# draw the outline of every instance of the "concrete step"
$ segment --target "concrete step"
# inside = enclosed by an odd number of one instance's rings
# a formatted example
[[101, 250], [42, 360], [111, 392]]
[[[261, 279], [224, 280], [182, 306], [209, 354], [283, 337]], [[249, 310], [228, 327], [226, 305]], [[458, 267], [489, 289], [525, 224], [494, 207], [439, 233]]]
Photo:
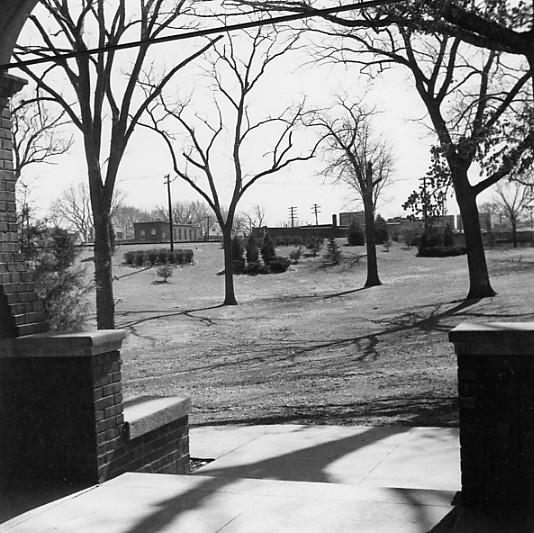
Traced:
[[295, 532], [420, 533], [424, 531], [451, 531], [440, 528], [452, 520], [454, 509], [451, 504], [455, 492], [406, 489], [395, 487], [358, 486], [335, 483], [303, 482], [251, 479], [234, 479], [204, 475], [188, 476], [128, 473], [103, 484], [26, 513], [1, 525], [0, 531], [19, 533], [41, 532], [116, 533], [136, 532], [181, 533], [252, 533]]

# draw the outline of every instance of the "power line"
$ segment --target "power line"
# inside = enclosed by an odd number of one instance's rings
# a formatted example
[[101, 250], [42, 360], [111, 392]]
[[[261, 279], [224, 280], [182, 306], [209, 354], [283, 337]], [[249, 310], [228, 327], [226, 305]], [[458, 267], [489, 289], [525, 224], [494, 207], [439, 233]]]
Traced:
[[345, 5], [319, 9], [308, 8], [305, 12], [283, 15], [266, 19], [225, 25], [155, 38], [141, 40], [94, 48], [86, 50], [52, 55], [36, 59], [22, 60], [0, 65], [0, 72], [9, 70], [13, 68], [55, 62], [72, 58], [88, 56], [111, 51], [129, 49], [147, 45], [184, 40], [194, 38], [269, 25], [273, 25], [316, 17], [379, 6], [403, 3], [407, 0], [361, 0], [361, 1]]

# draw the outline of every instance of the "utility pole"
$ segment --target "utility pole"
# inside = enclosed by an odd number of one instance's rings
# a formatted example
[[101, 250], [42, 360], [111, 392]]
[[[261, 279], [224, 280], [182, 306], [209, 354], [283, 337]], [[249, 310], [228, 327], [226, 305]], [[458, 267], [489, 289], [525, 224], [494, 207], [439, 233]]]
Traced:
[[293, 206], [292, 205], [289, 209], [290, 215], [289, 215], [291, 222], [291, 227], [294, 228], [294, 222], [297, 218], [297, 214], [296, 213], [297, 207]]
[[173, 225], [172, 208], [171, 191], [170, 186], [171, 182], [169, 173], [164, 176], [164, 182], [167, 186], [168, 204], [168, 217], [169, 221], [170, 239], [170, 251], [173, 252], [174, 250], [174, 244]]
[[422, 178], [419, 179], [423, 181], [423, 198], [422, 200], [423, 216], [424, 225], [425, 231], [428, 227], [428, 206], [427, 185], [427, 177], [426, 175]]
[[318, 214], [320, 211], [320, 207], [318, 204], [314, 203], [312, 207], [312, 212], [314, 213], [315, 217], [315, 225], [318, 226]]
[[208, 216], [204, 217], [204, 221], [205, 219], [207, 221], [206, 228], [206, 241], [209, 242], [209, 237], [210, 219], [211, 218], [208, 214]]

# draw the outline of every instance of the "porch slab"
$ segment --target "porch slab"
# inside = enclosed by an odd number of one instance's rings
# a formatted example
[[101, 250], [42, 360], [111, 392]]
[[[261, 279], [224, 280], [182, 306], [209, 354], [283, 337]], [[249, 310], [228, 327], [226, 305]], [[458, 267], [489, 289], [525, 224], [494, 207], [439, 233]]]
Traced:
[[197, 471], [195, 475], [213, 475], [236, 478], [277, 479], [291, 481], [303, 481], [350, 484], [355, 485], [363, 483], [376, 486], [385, 486], [417, 489], [460, 491], [461, 484], [459, 435], [457, 428], [391, 426], [385, 427], [357, 426], [311, 426], [299, 425], [237, 426], [190, 428], [190, 457], [216, 459]]
[[[199, 458], [214, 458], [213, 462], [189, 476], [127, 473], [103, 484], [69, 496], [28, 512], [0, 525], [0, 532], [113, 533], [217, 533], [286, 532], [429, 533], [453, 532], [458, 512], [453, 503], [460, 486], [457, 430], [443, 428], [370, 427], [279, 425], [275, 426], [237, 426], [190, 428], [191, 456]], [[490, 532], [486, 526], [471, 532]]]
[[114, 533], [201, 533], [302, 532], [351, 531], [365, 533], [420, 533], [439, 524], [451, 513], [452, 493], [445, 491], [403, 491], [386, 488], [360, 487], [336, 484], [249, 479], [232, 479], [208, 476], [176, 476], [161, 474], [133, 474], [129, 473], [86, 491], [74, 495], [16, 518], [0, 526], [1, 531], [23, 533], [41, 532]]

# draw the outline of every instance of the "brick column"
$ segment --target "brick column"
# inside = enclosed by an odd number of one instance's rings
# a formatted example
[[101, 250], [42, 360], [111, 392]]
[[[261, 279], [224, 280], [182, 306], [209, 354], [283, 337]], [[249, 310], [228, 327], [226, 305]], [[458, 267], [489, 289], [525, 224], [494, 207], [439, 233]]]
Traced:
[[466, 505], [489, 507], [515, 506], [525, 508], [534, 505], [534, 323], [492, 323], [488, 324], [463, 324], [451, 331], [449, 338], [454, 343], [458, 359], [462, 485], [462, 502]]
[[15, 193], [16, 177], [13, 171], [13, 161], [11, 127], [8, 99], [25, 85], [26, 81], [10, 75], [0, 73], [0, 338], [15, 337], [48, 331], [48, 326], [42, 306], [34, 290], [34, 286], [31, 282], [31, 275], [27, 269], [19, 248]]
[[32, 483], [36, 485], [53, 482], [72, 484], [92, 484], [106, 480], [109, 466], [122, 451], [122, 436], [124, 423], [119, 349], [126, 333], [119, 330], [103, 330], [91, 333], [69, 334], [44, 334], [2, 340], [0, 346], [0, 480], [5, 488]]

